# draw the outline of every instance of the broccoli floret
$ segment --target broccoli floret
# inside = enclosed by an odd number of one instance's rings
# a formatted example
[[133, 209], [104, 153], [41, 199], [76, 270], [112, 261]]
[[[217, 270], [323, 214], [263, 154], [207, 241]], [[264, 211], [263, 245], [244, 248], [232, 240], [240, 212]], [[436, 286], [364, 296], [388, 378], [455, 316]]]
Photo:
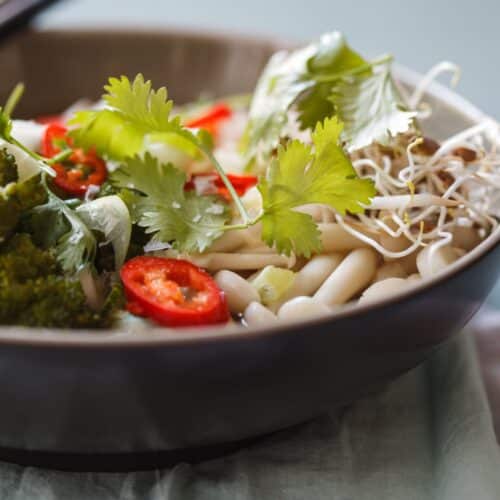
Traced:
[[0, 243], [9, 237], [12, 232], [16, 227], [23, 213], [45, 202], [47, 198], [47, 194], [40, 181], [40, 176], [35, 176], [24, 182], [11, 182], [4, 187], [0, 187]]
[[56, 259], [50, 252], [36, 247], [29, 236], [25, 234], [16, 234], [0, 249], [0, 323], [14, 325], [79, 328], [103, 328], [111, 326], [114, 320], [116, 311], [123, 305], [123, 295], [118, 287], [113, 289], [103, 309], [97, 312], [92, 310], [87, 306], [85, 297], [79, 281], [60, 275]]
[[16, 162], [14, 156], [8, 152], [7, 148], [3, 148], [0, 152], [0, 186], [5, 186], [10, 183], [18, 181], [18, 174]]
[[0, 149], [0, 243], [6, 240], [11, 234], [19, 222], [22, 214], [36, 206], [45, 202], [47, 198], [47, 194], [45, 189], [42, 185], [40, 176], [33, 177], [23, 182], [18, 182], [18, 170], [15, 158], [6, 148]]

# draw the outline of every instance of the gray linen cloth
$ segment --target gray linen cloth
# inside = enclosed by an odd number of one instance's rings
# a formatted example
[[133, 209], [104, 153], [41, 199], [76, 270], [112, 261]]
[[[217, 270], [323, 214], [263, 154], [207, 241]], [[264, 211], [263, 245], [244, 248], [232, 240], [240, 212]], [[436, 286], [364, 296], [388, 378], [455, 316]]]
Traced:
[[251, 447], [229, 456], [197, 465], [180, 464], [173, 469], [121, 474], [99, 473], [68, 473], [23, 467], [5, 463], [0, 464], [0, 499], [76, 500], [80, 499], [105, 500], [113, 499], [182, 500], [289, 500], [365, 500], [429, 500], [491, 500], [500, 498], [500, 453], [494, 437], [490, 413], [480, 377], [473, 344], [470, 334], [462, 334], [437, 350], [428, 361], [391, 384], [382, 392], [359, 401], [345, 410], [334, 412], [291, 430], [283, 431]]

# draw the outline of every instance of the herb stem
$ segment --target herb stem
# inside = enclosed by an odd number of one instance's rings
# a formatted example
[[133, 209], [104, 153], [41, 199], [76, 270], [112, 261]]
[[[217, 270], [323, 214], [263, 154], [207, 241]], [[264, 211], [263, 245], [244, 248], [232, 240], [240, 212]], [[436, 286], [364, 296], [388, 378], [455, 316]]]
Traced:
[[233, 186], [227, 177], [223, 169], [214, 156], [210, 150], [200, 143], [200, 141], [196, 141], [197, 145], [200, 149], [207, 157], [213, 164], [222, 181], [229, 192], [242, 218], [244, 227], [251, 225], [252, 220], [249, 215], [240, 198]]
[[47, 164], [52, 165], [65, 161], [74, 152], [70, 149], [65, 149], [56, 155], [46, 161]]
[[34, 152], [25, 146], [11, 135], [7, 136], [9, 137], [5, 137], [6, 141], [18, 147], [32, 158], [40, 163], [39, 168], [50, 176], [55, 178], [56, 174], [50, 166], [47, 161], [44, 157]]
[[25, 88], [23, 83], [18, 83], [14, 88], [10, 94], [5, 105], [3, 110], [9, 119], [10, 118], [15, 108], [22, 96]]
[[223, 231], [238, 230], [242, 230], [252, 226], [256, 224], [263, 218], [264, 214], [263, 212], [260, 214], [255, 218], [250, 220], [246, 223], [227, 225], [222, 228]]

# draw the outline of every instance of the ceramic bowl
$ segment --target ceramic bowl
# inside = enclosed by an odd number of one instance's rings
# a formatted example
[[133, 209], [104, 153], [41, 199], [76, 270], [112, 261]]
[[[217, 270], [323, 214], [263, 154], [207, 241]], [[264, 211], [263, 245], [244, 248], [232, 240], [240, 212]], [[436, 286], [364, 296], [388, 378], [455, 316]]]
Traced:
[[[347, 306], [331, 317], [256, 329], [218, 329], [159, 332], [140, 331], [111, 333], [12, 328], [0, 328], [0, 447], [5, 451], [20, 449], [34, 452], [89, 455], [94, 457], [176, 450], [238, 441], [288, 427], [352, 401], [422, 362], [435, 347], [460, 330], [478, 309], [500, 274], [500, 232], [496, 232], [471, 252], [430, 281], [426, 280], [391, 299], [359, 307]], [[0, 48], [0, 94], [2, 100], [15, 82], [24, 81], [28, 90], [19, 111], [24, 117], [57, 112], [81, 97], [98, 98], [108, 76], [141, 72], [158, 85], [167, 84], [171, 96], [178, 102], [188, 101], [206, 90], [215, 95], [251, 91], [266, 60], [282, 44], [278, 41], [180, 31], [99, 31], [52, 31], [23, 33]], [[426, 133], [438, 139], [485, 119], [483, 114], [453, 92], [434, 84], [425, 97], [435, 111], [426, 124]], [[419, 77], [402, 67], [397, 72], [401, 83], [412, 89]]]

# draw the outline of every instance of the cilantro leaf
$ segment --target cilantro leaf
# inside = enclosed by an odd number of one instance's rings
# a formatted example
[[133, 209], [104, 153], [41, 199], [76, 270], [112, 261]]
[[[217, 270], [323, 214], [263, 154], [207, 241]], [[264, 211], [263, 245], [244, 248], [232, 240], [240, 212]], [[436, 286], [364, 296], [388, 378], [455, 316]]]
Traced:
[[92, 232], [75, 212], [48, 189], [48, 200], [45, 204], [37, 206], [29, 213], [24, 222], [25, 226], [33, 235], [34, 241], [43, 248], [54, 248], [57, 259], [64, 271], [70, 273], [76, 273], [85, 265], [93, 261], [96, 253], [97, 242]]
[[292, 105], [301, 94], [313, 86], [313, 82], [303, 79], [308, 60], [314, 55], [314, 46], [309, 46], [293, 53], [279, 52], [272, 56], [260, 78], [257, 84], [249, 111], [249, 119], [242, 146], [248, 157], [253, 158], [260, 155], [267, 156], [278, 144], [284, 128], [288, 120], [287, 113]]
[[151, 81], [145, 81], [142, 74], [138, 74], [132, 82], [125, 76], [119, 78], [110, 78], [108, 83], [105, 87], [106, 93], [103, 98], [108, 107], [100, 110], [91, 110], [77, 112], [69, 124], [79, 127], [72, 131], [75, 141], [80, 145], [87, 148], [95, 147], [99, 154], [115, 160], [121, 160], [141, 152], [147, 143], [164, 141], [184, 150], [191, 155], [197, 154], [197, 149], [193, 143], [196, 139], [194, 135], [182, 127], [179, 116], [171, 117], [172, 101], [168, 99], [168, 94], [165, 86], [153, 91]]
[[151, 146], [159, 142], [183, 152], [192, 157], [203, 155], [212, 163], [229, 192], [243, 220], [248, 223], [249, 217], [235, 190], [227, 178], [224, 171], [212, 153], [213, 144], [207, 132], [201, 129], [196, 134], [182, 125], [179, 116], [170, 117], [173, 102], [168, 100], [167, 90], [163, 87], [155, 91], [150, 81], [145, 81], [140, 73], [132, 82], [126, 77], [108, 79], [110, 84], [105, 87], [107, 93], [103, 97], [109, 108], [77, 113], [70, 123], [78, 127], [71, 132], [78, 145], [88, 148], [95, 148], [101, 156], [114, 160], [121, 161], [139, 154], [147, 153]]
[[[333, 114], [334, 108], [329, 98], [332, 84], [331, 82], [350, 71], [367, 65], [366, 61], [348, 46], [343, 35], [338, 32], [324, 34], [319, 41], [292, 52], [279, 52], [272, 57], [261, 76], [256, 88], [249, 112], [249, 122], [243, 147], [248, 156], [252, 158], [261, 154], [266, 157], [277, 145], [288, 119], [287, 113], [294, 103], [298, 103], [299, 118], [302, 128], [313, 128], [317, 122]], [[328, 84], [320, 83], [319, 79], [326, 76], [331, 80]]]
[[330, 116], [333, 116], [335, 112], [335, 108], [331, 98], [331, 83], [322, 83], [317, 85], [304, 95], [297, 103], [297, 110], [299, 114], [301, 129], [314, 129], [315, 125], [319, 122]]
[[17, 170], [17, 182], [12, 182], [0, 190], [0, 212], [5, 211], [6, 223], [0, 225], [0, 240], [5, 236], [5, 231], [14, 227], [21, 219], [25, 229], [30, 230], [43, 248], [54, 248], [56, 256], [63, 270], [67, 272], [77, 272], [84, 265], [94, 259], [97, 243], [93, 234], [71, 208], [70, 208], [49, 189], [46, 183], [46, 175], [55, 175], [47, 160], [19, 142], [12, 135], [12, 124], [11, 115], [24, 90], [24, 85], [18, 84], [11, 93], [4, 107], [0, 107], [0, 141], [5, 148], [2, 152], [5, 161], [7, 153], [11, 154], [8, 160], [15, 163]]
[[161, 164], [151, 155], [147, 154], [142, 158], [138, 156], [127, 159], [122, 166], [112, 174], [112, 182], [119, 187], [139, 191], [144, 196], [136, 198], [134, 210], [138, 217], [138, 225], [145, 228], [146, 233], [153, 234], [153, 241], [172, 243], [173, 247], [184, 252], [203, 252], [217, 238], [222, 234], [223, 227], [228, 218], [226, 207], [219, 198], [212, 196], [200, 196], [191, 191], [185, 192], [186, 174], [169, 164], [165, 165]]
[[344, 136], [349, 146], [349, 150], [356, 150], [369, 145], [374, 142], [385, 144], [394, 136], [408, 130], [416, 116], [416, 112], [407, 111], [403, 104], [402, 99], [392, 78], [389, 66], [387, 66], [367, 77], [358, 75], [344, 78], [338, 82], [333, 89], [330, 99], [334, 105], [338, 115], [345, 125]]
[[126, 258], [130, 243], [132, 227], [131, 219], [128, 208], [124, 201], [118, 195], [104, 196], [83, 204], [76, 209], [76, 213], [89, 228], [103, 234], [105, 238], [105, 242], [109, 242], [113, 247], [115, 259], [115, 270], [120, 269]]
[[[299, 124], [303, 130], [312, 129], [327, 117], [337, 116], [346, 124], [342, 140], [346, 142], [350, 151], [358, 149], [375, 142], [386, 143], [390, 137], [408, 130], [412, 124], [415, 113], [406, 111], [391, 75], [388, 62], [391, 58], [387, 56], [368, 62], [348, 46], [342, 34], [335, 32], [323, 35], [318, 42], [292, 52], [280, 52], [270, 60], [258, 82], [250, 108], [249, 121], [242, 145], [250, 164], [267, 160], [285, 134], [290, 110], [296, 111]], [[385, 66], [379, 71], [375, 71], [380, 64]]]
[[264, 241], [270, 246], [275, 245], [278, 251], [288, 255], [292, 252], [308, 257], [321, 249], [318, 229], [311, 216], [293, 211], [293, 208], [313, 203], [326, 204], [343, 214], [347, 211], [358, 213], [364, 211], [360, 203], [368, 204], [375, 191], [372, 181], [358, 178], [352, 165], [339, 143], [343, 125], [335, 117], [325, 119], [324, 123], [318, 123], [312, 136], [314, 148], [297, 140], [291, 141], [286, 148], [279, 146], [277, 157], [272, 162], [265, 179], [261, 181], [258, 187], [263, 199], [262, 234]]

